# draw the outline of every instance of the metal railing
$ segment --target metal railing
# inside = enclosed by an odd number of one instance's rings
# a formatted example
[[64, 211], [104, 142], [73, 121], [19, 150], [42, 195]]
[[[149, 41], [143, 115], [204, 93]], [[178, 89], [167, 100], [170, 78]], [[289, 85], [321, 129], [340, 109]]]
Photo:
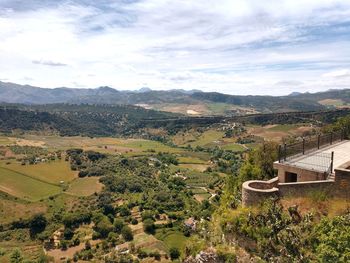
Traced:
[[303, 155], [309, 152], [335, 143], [343, 140], [347, 138], [348, 134], [349, 134], [347, 129], [343, 129], [338, 131], [325, 134], [321, 134], [302, 139], [302, 141], [294, 143], [288, 144], [279, 145], [278, 152], [278, 161], [281, 163], [287, 161], [292, 157], [296, 157], [300, 155]]

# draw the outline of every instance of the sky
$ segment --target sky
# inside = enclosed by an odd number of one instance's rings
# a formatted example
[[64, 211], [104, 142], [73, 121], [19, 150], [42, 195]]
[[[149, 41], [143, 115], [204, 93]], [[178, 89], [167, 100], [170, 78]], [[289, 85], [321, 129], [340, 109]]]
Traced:
[[188, 90], [195, 89], [241, 95], [284, 95], [293, 92], [313, 92], [334, 89], [350, 88], [350, 0], [158, 0], [0, 0], [0, 81], [31, 85], [48, 88], [62, 87], [81, 88], [95, 88], [101, 86], [108, 86], [121, 90], [132, 90], [148, 87], [155, 90], [182, 89]]

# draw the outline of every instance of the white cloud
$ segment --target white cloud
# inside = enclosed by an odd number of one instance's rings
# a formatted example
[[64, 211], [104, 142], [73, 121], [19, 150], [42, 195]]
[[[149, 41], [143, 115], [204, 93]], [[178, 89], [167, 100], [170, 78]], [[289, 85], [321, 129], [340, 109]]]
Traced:
[[[87, 0], [57, 1], [55, 5], [29, 1], [22, 6], [10, 1], [0, 0], [0, 76], [16, 83], [26, 83], [46, 87], [66, 86], [71, 87], [94, 87], [106, 85], [121, 89], [137, 89], [146, 85], [154, 89], [182, 88], [187, 89], [202, 89], [206, 91], [218, 91], [235, 94], [285, 94], [295, 91], [311, 91], [331, 88], [348, 87], [346, 82], [332, 76], [337, 70], [350, 67], [350, 2], [337, 0], [285, 0], [275, 1], [241, 0], [193, 1], [183, 0], [174, 1], [164, 0], [122, 1], [91, 1], [89, 5]], [[296, 85], [284, 85], [292, 82]]]

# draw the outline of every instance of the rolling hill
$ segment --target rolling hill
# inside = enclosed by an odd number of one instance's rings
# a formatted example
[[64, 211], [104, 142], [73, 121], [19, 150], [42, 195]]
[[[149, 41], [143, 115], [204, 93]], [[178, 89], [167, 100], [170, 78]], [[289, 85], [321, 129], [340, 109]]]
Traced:
[[152, 109], [179, 113], [191, 115], [238, 115], [261, 112], [262, 113], [300, 111], [312, 111], [335, 107], [346, 106], [350, 101], [350, 90], [333, 90], [313, 94], [309, 93], [294, 93], [289, 96], [247, 96], [229, 95], [216, 92], [202, 92], [197, 90], [187, 91], [181, 90], [155, 91], [148, 88], [143, 88], [138, 91], [121, 91], [108, 87], [101, 87], [94, 89], [84, 89], [60, 88], [50, 89], [10, 83], [0, 82], [0, 102], [7, 103], [16, 103], [32, 105], [61, 103], [78, 104], [101, 104], [124, 105], [138, 105], [147, 109]]

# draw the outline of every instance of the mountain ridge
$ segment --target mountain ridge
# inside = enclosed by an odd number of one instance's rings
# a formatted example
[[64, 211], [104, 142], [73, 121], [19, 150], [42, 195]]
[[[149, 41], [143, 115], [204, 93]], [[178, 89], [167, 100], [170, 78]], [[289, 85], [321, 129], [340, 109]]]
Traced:
[[[86, 89], [61, 87], [52, 89], [18, 84], [7, 82], [0, 82], [0, 102], [7, 103], [18, 103], [22, 104], [35, 105], [59, 103], [84, 104], [102, 104], [125, 105], [146, 105], [152, 108], [152, 105], [196, 105], [223, 104], [228, 106], [232, 105], [254, 109], [258, 112], [275, 112], [320, 110], [331, 107], [329, 100], [336, 100], [338, 105], [345, 105], [350, 104], [350, 89], [338, 90], [331, 90], [323, 92], [311, 93], [301, 93], [295, 92], [291, 94], [284, 96], [250, 95], [232, 95], [216, 92], [205, 92], [197, 90], [185, 90], [179, 89], [167, 90], [153, 90], [147, 87], [134, 91], [127, 90], [127, 91], [118, 90], [107, 86]], [[321, 103], [326, 100], [328, 104]]]

